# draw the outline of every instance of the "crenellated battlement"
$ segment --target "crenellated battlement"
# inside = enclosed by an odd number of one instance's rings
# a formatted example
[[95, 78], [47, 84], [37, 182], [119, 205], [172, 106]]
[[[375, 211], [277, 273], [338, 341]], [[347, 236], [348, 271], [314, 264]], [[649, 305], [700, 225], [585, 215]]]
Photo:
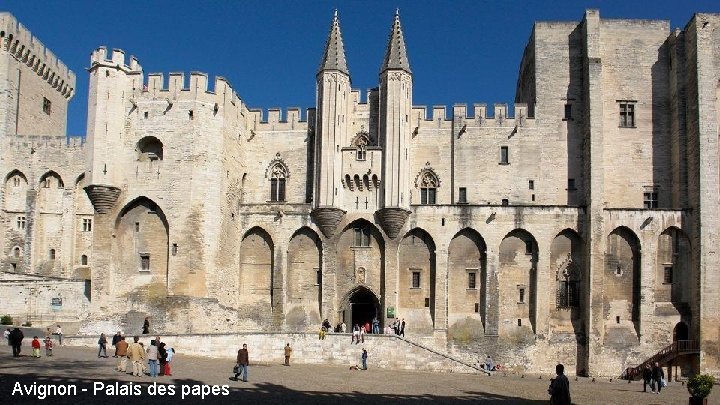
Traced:
[[46, 135], [13, 135], [6, 137], [7, 141], [6, 145], [8, 149], [20, 149], [29, 148], [31, 153], [35, 153], [44, 151], [73, 150], [82, 150], [86, 146], [85, 137], [79, 136], [72, 136], [68, 137], [64, 136]]
[[66, 65], [37, 39], [28, 29], [18, 22], [12, 14], [3, 11], [0, 15], [0, 49], [13, 55], [17, 60], [26, 65], [45, 80], [66, 98], [70, 99], [74, 94], [76, 83], [75, 73], [68, 69]]
[[311, 109], [307, 109], [304, 118], [302, 115], [302, 110], [298, 107], [288, 107], [284, 116], [282, 109], [276, 107], [267, 109], [267, 115], [264, 114], [264, 110], [260, 109], [253, 109], [249, 110], [248, 123], [249, 128], [258, 131], [291, 130], [303, 130], [307, 129], [307, 118]]
[[510, 110], [507, 103], [497, 103], [493, 104], [493, 109], [489, 110], [486, 103], [474, 103], [472, 114], [468, 109], [467, 104], [455, 104], [452, 108], [452, 115], [448, 117], [448, 110], [446, 106], [442, 105], [434, 105], [432, 108], [432, 114], [428, 118], [428, 108], [425, 106], [413, 106], [412, 115], [416, 127], [420, 128], [440, 125], [442, 127], [451, 127], [454, 121], [466, 123], [472, 126], [483, 127], [510, 127], [534, 125], [534, 117], [529, 117], [528, 105], [524, 103], [516, 103], [514, 106], [514, 114], [510, 115]]
[[135, 56], [130, 55], [130, 57], [126, 59], [125, 52], [121, 49], [113, 49], [109, 54], [106, 46], [100, 46], [91, 53], [91, 70], [97, 66], [101, 66], [118, 68], [128, 72], [133, 72], [138, 73], [142, 72], [142, 68]]

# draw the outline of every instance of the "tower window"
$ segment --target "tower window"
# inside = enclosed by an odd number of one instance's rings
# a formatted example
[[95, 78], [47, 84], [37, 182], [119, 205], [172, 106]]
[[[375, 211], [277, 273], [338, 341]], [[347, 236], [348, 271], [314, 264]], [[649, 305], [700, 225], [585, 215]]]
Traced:
[[150, 255], [146, 254], [141, 254], [140, 257], [140, 270], [143, 271], [150, 271]]
[[644, 208], [649, 209], [658, 208], [658, 195], [657, 191], [651, 191], [649, 192], [644, 192], [643, 194], [644, 204]]
[[508, 146], [501, 146], [500, 163], [500, 164], [505, 165], [509, 164], [509, 151]]
[[519, 287], [518, 290], [518, 304], [524, 304], [525, 302], [525, 295], [526, 291], [525, 287]]
[[370, 228], [354, 228], [354, 247], [370, 247]]
[[413, 271], [412, 274], [412, 288], [416, 288], [414, 289], [420, 288], [420, 278], [421, 274], [420, 271]]
[[432, 205], [436, 204], [436, 192], [439, 184], [439, 180], [432, 170], [425, 170], [421, 176], [420, 183], [421, 205]]
[[88, 265], [88, 259], [87, 255], [82, 255], [81, 258], [81, 265], [85, 266]]
[[26, 226], [26, 217], [24, 216], [17, 216], [16, 222], [17, 228], [17, 230], [25, 230]]
[[565, 104], [564, 109], [564, 120], [572, 120], [572, 104]]
[[672, 284], [673, 282], [673, 267], [671, 266], [665, 266], [664, 268], [663, 283], [666, 284]]
[[91, 232], [92, 230], [92, 219], [86, 218], [84, 220], [83, 218], [82, 226], [83, 232]]
[[635, 128], [635, 102], [629, 101], [619, 101], [619, 108], [620, 112], [619, 119], [620, 119], [619, 126], [626, 128]]
[[528, 182], [528, 186], [529, 190], [532, 190], [536, 189], [534, 187], [535, 183], [534, 185], [534, 180], [529, 180]]
[[48, 115], [50, 115], [51, 114], [52, 104], [50, 100], [46, 98], [43, 98], [43, 112]]
[[56, 254], [56, 253], [55, 249], [51, 249], [49, 250], [48, 259], [51, 260], [55, 260]]
[[272, 168], [270, 174], [271, 175], [270, 182], [270, 202], [281, 202], [285, 201], [286, 195], [286, 183], [287, 171], [284, 165], [280, 163], [276, 163]]
[[459, 194], [458, 203], [462, 204], [466, 204], [467, 202], [466, 188], [464, 187], [460, 187], [459, 190]]
[[476, 289], [476, 272], [468, 272], [468, 289]]
[[356, 160], [361, 161], [367, 160], [366, 159], [366, 155], [367, 153], [365, 147], [362, 145], [358, 147], [358, 148], [356, 151]]

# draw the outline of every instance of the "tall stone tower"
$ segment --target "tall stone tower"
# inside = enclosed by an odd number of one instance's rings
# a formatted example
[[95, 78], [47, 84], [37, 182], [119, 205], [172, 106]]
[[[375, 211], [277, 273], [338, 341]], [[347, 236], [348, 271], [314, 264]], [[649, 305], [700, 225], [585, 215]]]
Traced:
[[317, 103], [315, 156], [313, 217], [324, 234], [329, 237], [334, 234], [335, 228], [345, 214], [344, 210], [339, 207], [338, 191], [341, 177], [341, 159], [340, 148], [349, 143], [349, 136], [351, 105], [350, 97], [351, 86], [337, 12], [335, 11], [321, 64], [317, 76]]
[[86, 188], [87, 193], [97, 212], [103, 214], [110, 210], [120, 193], [121, 181], [120, 172], [115, 166], [119, 164], [116, 154], [122, 149], [122, 134], [127, 116], [126, 105], [133, 105], [133, 93], [142, 91], [142, 68], [134, 58], [130, 59], [129, 65], [125, 63], [125, 53], [120, 50], [113, 50], [111, 55], [107, 55], [107, 49], [102, 47], [92, 52], [89, 83], [87, 139], [88, 149], [87, 161], [89, 184]]
[[402, 228], [410, 213], [409, 209], [409, 143], [411, 134], [410, 123], [410, 116], [412, 108], [412, 75], [406, 49], [399, 13], [396, 12], [391, 30], [383, 63], [380, 74], [379, 117], [379, 140], [384, 152], [383, 171], [383, 190], [378, 214], [385, 232], [394, 239]]

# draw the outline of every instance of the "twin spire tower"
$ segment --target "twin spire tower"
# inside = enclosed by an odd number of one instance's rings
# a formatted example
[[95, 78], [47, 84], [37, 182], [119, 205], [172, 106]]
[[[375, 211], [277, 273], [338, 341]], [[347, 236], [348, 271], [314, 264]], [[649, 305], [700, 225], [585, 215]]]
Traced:
[[[409, 215], [409, 169], [411, 128], [410, 121], [412, 106], [412, 76], [399, 14], [396, 12], [389, 37], [379, 79], [380, 85], [376, 103], [371, 106], [370, 119], [377, 115], [377, 122], [368, 125], [377, 128], [377, 138], [373, 158], [381, 161], [381, 172], [375, 184], [378, 194], [376, 202], [377, 215], [384, 230], [393, 239], [398, 235]], [[351, 207], [348, 200], [343, 182], [344, 176], [343, 148], [353, 145], [359, 135], [353, 129], [354, 116], [351, 83], [337, 11], [333, 17], [321, 64], [317, 76], [317, 106], [315, 136], [315, 152], [313, 217], [325, 235], [329, 237], [335, 233], [335, 228]]]

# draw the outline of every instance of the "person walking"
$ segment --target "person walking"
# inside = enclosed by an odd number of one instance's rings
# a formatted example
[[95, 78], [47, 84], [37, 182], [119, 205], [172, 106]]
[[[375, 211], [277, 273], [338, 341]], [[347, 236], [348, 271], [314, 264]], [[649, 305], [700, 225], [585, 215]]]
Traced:
[[367, 370], [367, 356], [368, 358], [367, 350], [364, 348], [363, 347], [361, 356], [362, 368], [363, 370]]
[[41, 345], [39, 339], [38, 341], [38, 336], [34, 336], [32, 342], [31, 341], [32, 351], [32, 356], [38, 358], [40, 358], [40, 351]]
[[61, 347], [63, 344], [63, 332], [61, 327], [59, 323], [56, 328], [55, 334], [58, 336], [58, 343]]
[[564, 364], [556, 364], [556, 371], [557, 377], [551, 380], [548, 392], [551, 396], [550, 401], [552, 405], [571, 405], [571, 399], [569, 385], [569, 381], [564, 374]]
[[249, 354], [247, 348], [247, 344], [243, 344], [242, 349], [238, 350], [237, 361], [237, 370], [233, 379], [234, 381], [238, 381], [238, 376], [242, 375], [242, 381], [247, 382], [247, 378], [249, 363]]
[[128, 343], [125, 340], [125, 336], [120, 336], [120, 340], [116, 343], [115, 348], [115, 355], [118, 359], [116, 370], [122, 372], [126, 372], [127, 366]]
[[[652, 382], [651, 386], [656, 394], [660, 393], [662, 387], [662, 383], [664, 379], [664, 372], [657, 361], [652, 369]], [[655, 386], [657, 386], [657, 390], [654, 389]]]
[[652, 389], [651, 379], [652, 381], [652, 370], [649, 364], [648, 365], [647, 363], [642, 372], [643, 384], [643, 392], [647, 392], [647, 388], [648, 384]]
[[403, 337], [405, 337], [405, 331], [406, 323], [404, 319], [405, 318], [403, 318], [400, 324], [399, 331], [399, 335]]
[[[101, 333], [101, 334], [98, 340], [99, 349], [98, 352], [98, 358], [102, 357], [107, 358], [107, 354], [106, 350], [107, 340], [104, 333]], [[101, 356], [100, 352], [101, 353], [102, 351], [103, 355]]]
[[116, 345], [120, 340], [121, 332], [119, 331], [113, 336], [111, 344], [115, 349], [115, 353], [113, 357], [116, 358], [118, 357], [117, 353], [117, 349]]
[[145, 352], [143, 347], [139, 342], [139, 337], [134, 335], [133, 339], [133, 343], [129, 345], [128, 350], [128, 359], [132, 362], [133, 368], [133, 376], [142, 376], [143, 364], [145, 357]]
[[9, 328], [6, 328], [6, 331], [4, 331], [4, 336], [6, 340], [7, 341], [9, 346], [12, 346], [10, 342], [10, 334], [11, 332]]
[[292, 348], [291, 348], [289, 343], [287, 343], [284, 349], [285, 363], [284, 365], [286, 366], [290, 366], [290, 357], [292, 352]]
[[171, 347], [166, 347], [166, 358], [164, 374], [167, 376], [172, 376], [171, 371], [171, 363], [175, 353], [174, 354], [174, 349]]
[[20, 357], [22, 342], [24, 338], [24, 334], [19, 328], [15, 327], [10, 333], [9, 337], [9, 341], [13, 351], [13, 357]]
[[145, 317], [142, 329], [142, 334], [149, 334], [149, 330], [150, 326], [149, 317]]
[[152, 340], [149, 347], [148, 346], [147, 351], [146, 350], [148, 363], [150, 377], [154, 378], [158, 376], [158, 348], [155, 340]]
[[51, 337], [50, 338], [49, 336], [44, 339], [44, 343], [46, 351], [46, 356], [48, 356], [49, 357], [53, 355], [53, 343]]

